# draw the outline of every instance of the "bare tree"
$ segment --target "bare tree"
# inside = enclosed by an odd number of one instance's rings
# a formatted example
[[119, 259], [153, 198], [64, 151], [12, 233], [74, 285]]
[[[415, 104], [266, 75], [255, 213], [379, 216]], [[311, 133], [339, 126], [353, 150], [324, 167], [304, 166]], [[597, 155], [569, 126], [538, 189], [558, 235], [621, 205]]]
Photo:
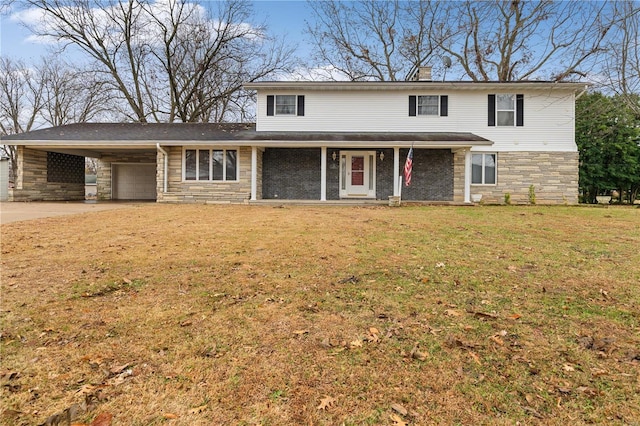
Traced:
[[404, 79], [406, 73], [412, 66], [429, 60], [434, 53], [434, 47], [430, 34], [437, 22], [436, 17], [440, 15], [442, 7], [439, 3], [426, 2], [374, 1], [344, 2], [336, 0], [309, 2], [315, 22], [307, 25], [307, 30], [312, 39], [316, 61], [322, 65], [328, 64], [352, 80], [387, 80], [392, 81]]
[[[41, 62], [30, 67], [22, 61], [15, 61], [6, 57], [0, 59], [0, 132], [4, 135], [24, 133], [45, 125], [59, 126], [65, 124], [89, 121], [104, 113], [110, 103], [101, 83], [93, 81], [92, 74], [72, 67], [52, 57], [43, 58]], [[0, 147], [0, 154], [11, 159], [11, 171], [16, 172], [16, 156], [15, 147], [6, 145]]]
[[439, 65], [444, 57], [453, 59], [454, 70], [462, 78], [477, 81], [497, 80], [506, 81], [535, 79], [565, 80], [577, 75], [584, 76], [592, 67], [596, 56], [604, 51], [604, 42], [612, 24], [611, 6], [605, 2], [572, 2], [508, 0], [445, 2], [423, 0], [419, 1], [343, 2], [333, 0], [324, 2], [310, 2], [316, 22], [308, 27], [318, 60], [328, 62], [352, 79], [396, 80], [408, 75], [419, 65]]
[[616, 93], [640, 118], [640, 2], [634, 1], [623, 1], [614, 3], [616, 17], [612, 32], [614, 36], [610, 38], [608, 53], [602, 72], [605, 77], [604, 83], [611, 91]]
[[78, 48], [95, 61], [96, 69], [120, 96], [126, 108], [122, 110], [131, 121], [199, 121], [222, 120], [235, 115], [234, 105], [243, 81], [254, 81], [275, 71], [287, 69], [292, 51], [267, 37], [263, 26], [255, 26], [248, 23], [252, 10], [249, 1], [231, 0], [207, 3], [212, 9], [206, 9], [196, 2], [187, 0], [170, 0], [159, 2], [148, 0], [113, 0], [95, 3], [78, 0], [27, 0], [28, 4], [44, 13], [44, 25], [32, 26], [32, 31], [41, 36], [51, 37], [67, 45]]
[[607, 13], [611, 8], [604, 2], [558, 2], [547, 0], [533, 2], [521, 0], [496, 0], [489, 2], [465, 2], [461, 4], [451, 4], [455, 11], [449, 16], [454, 17], [436, 35], [438, 44], [444, 54], [449, 55], [462, 67], [466, 76], [475, 81], [497, 80], [506, 81], [534, 79], [565, 80], [575, 75], [584, 77], [591, 69], [593, 57], [604, 50], [604, 41], [611, 26], [612, 15]]
[[[0, 60], [0, 132], [4, 135], [10, 135], [30, 131], [36, 123], [43, 106], [43, 97], [44, 83], [33, 70], [29, 68], [21, 61], [14, 61], [3, 56]], [[10, 159], [10, 168], [12, 172], [12, 178], [15, 182], [17, 170], [17, 156], [15, 146], [1, 145], [2, 155]]]
[[61, 62], [53, 60], [47, 60], [36, 71], [43, 81], [41, 119], [47, 124], [53, 126], [59, 126], [71, 123], [87, 122], [107, 114], [110, 103], [108, 93], [103, 82], [97, 81], [93, 72], [74, 69], [70, 66]]

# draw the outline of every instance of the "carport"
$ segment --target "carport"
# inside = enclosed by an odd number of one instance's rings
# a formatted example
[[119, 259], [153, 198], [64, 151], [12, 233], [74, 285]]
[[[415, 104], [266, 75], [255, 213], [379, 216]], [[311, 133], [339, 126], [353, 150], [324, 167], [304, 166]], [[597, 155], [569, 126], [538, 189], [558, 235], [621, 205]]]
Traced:
[[121, 131], [127, 127], [111, 123], [102, 125], [93, 123], [89, 124], [77, 124], [34, 131], [23, 134], [2, 137], [2, 144], [17, 145], [18, 156], [17, 179], [9, 199], [15, 201], [72, 201], [85, 199], [85, 157], [96, 158], [98, 162], [96, 194], [98, 200], [155, 200], [157, 196], [157, 157], [156, 142], [139, 138]]

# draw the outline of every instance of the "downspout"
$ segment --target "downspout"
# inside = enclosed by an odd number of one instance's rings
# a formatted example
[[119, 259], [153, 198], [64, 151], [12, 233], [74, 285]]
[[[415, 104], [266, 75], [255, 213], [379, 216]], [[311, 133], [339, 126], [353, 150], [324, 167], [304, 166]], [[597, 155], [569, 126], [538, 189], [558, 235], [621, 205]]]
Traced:
[[157, 149], [162, 153], [164, 157], [163, 176], [163, 193], [167, 193], [168, 183], [168, 154], [160, 145], [160, 143], [157, 143]]
[[574, 101], [576, 101], [587, 92], [589, 86], [587, 85], [585, 85], [584, 89], [575, 97]]

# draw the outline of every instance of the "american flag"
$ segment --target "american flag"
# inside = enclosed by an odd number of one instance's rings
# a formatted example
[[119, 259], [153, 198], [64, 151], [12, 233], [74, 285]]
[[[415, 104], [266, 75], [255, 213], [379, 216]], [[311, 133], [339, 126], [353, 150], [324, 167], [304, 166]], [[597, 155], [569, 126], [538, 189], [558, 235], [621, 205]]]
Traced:
[[407, 156], [406, 162], [405, 163], [404, 170], [405, 186], [410, 186], [412, 177], [412, 173], [413, 153], [413, 147], [411, 147]]

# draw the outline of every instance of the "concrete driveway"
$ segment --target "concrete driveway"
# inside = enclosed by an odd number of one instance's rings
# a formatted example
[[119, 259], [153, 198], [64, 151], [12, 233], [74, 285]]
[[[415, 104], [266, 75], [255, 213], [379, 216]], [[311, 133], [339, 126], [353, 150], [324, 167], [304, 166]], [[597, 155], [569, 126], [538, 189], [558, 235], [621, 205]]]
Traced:
[[76, 202], [0, 202], [0, 224], [7, 224], [13, 222], [29, 220], [48, 217], [68, 215], [94, 211], [110, 210], [130, 207], [140, 203], [126, 202], [111, 202], [80, 201]]

